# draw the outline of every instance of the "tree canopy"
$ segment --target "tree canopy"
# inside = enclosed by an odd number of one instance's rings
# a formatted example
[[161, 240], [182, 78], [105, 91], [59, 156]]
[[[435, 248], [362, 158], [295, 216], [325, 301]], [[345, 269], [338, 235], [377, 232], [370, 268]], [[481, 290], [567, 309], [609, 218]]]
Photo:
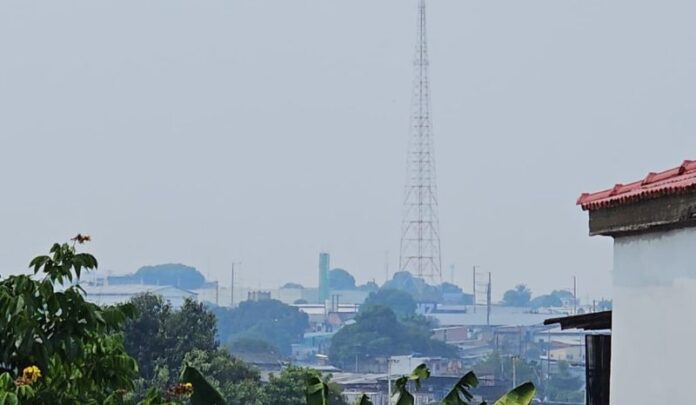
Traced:
[[405, 318], [415, 314], [416, 307], [416, 303], [411, 294], [404, 291], [393, 289], [382, 289], [378, 291], [370, 293], [370, 294], [359, 310], [364, 311], [376, 306], [385, 306], [389, 308], [400, 318]]
[[137, 280], [142, 280], [143, 283], [148, 284], [171, 285], [185, 289], [197, 289], [202, 287], [205, 282], [205, 277], [197, 270], [193, 267], [182, 264], [176, 264], [170, 263], [151, 266], [144, 266], [137, 270], [133, 277]]
[[430, 330], [423, 322], [401, 322], [389, 307], [378, 305], [374, 305], [360, 312], [355, 319], [355, 323], [342, 328], [333, 336], [329, 353], [332, 363], [344, 367], [352, 365], [356, 356], [360, 359], [417, 353], [424, 355], [452, 357], [456, 354], [456, 348], [432, 339]]
[[[311, 369], [293, 366], [288, 366], [279, 375], [271, 374], [268, 383], [264, 388], [264, 404], [283, 405], [307, 405], [306, 394], [306, 385], [310, 377], [319, 377], [318, 373]], [[328, 392], [328, 400], [326, 405], [348, 405], [342, 398], [341, 391], [339, 386], [327, 380]]]
[[513, 289], [509, 290], [504, 293], [503, 300], [503, 304], [507, 306], [520, 307], [526, 306], [530, 302], [531, 296], [531, 290], [527, 286], [523, 284], [519, 284]]
[[214, 314], [200, 303], [187, 299], [179, 310], [173, 310], [170, 305], [164, 302], [161, 297], [149, 294], [145, 294], [135, 297], [131, 301], [135, 307], [137, 316], [127, 322], [124, 328], [126, 348], [129, 354], [136, 358], [140, 367], [140, 374], [143, 379], [148, 380], [155, 378], [158, 367], [167, 374], [164, 383], [170, 383], [176, 376], [186, 354], [194, 349], [206, 351], [211, 351], [217, 349], [217, 344], [215, 340], [216, 328], [216, 320]]
[[339, 268], [335, 268], [329, 271], [329, 288], [332, 290], [352, 290], [356, 288], [355, 279], [350, 273], [343, 269]]
[[411, 273], [404, 271], [394, 273], [392, 280], [387, 281], [382, 287], [382, 289], [394, 289], [404, 291], [410, 294], [416, 301], [432, 301], [437, 302], [441, 301], [441, 293], [437, 287], [427, 284], [423, 278], [414, 277]]
[[308, 315], [293, 307], [276, 300], [261, 300], [259, 301], [244, 301], [236, 308], [232, 309], [214, 306], [213, 311], [218, 318], [219, 334], [221, 342], [228, 342], [243, 338], [261, 339], [276, 347], [284, 354], [291, 354], [291, 344], [301, 342], [305, 330], [309, 327]]
[[[57, 292], [54, 286], [79, 280], [81, 273], [97, 269], [97, 260], [90, 254], [77, 252], [75, 245], [90, 239], [79, 234], [72, 244], [54, 244], [47, 255], [37, 257], [29, 264], [37, 278], [27, 275], [10, 276], [0, 282], [0, 384], [0, 396], [11, 403], [19, 398], [22, 404], [67, 403], [101, 403], [116, 392], [132, 389], [137, 367], [136, 361], [125, 352], [120, 331], [122, 324], [133, 311], [131, 305], [100, 307], [85, 300], [81, 289], [77, 284]], [[8, 392], [15, 389], [17, 393]]]
[[573, 296], [569, 291], [559, 290], [554, 290], [549, 294], [545, 295], [541, 295], [531, 300], [528, 304], [531, 308], [537, 309], [540, 308], [557, 307], [561, 307], [568, 302], [572, 302]]

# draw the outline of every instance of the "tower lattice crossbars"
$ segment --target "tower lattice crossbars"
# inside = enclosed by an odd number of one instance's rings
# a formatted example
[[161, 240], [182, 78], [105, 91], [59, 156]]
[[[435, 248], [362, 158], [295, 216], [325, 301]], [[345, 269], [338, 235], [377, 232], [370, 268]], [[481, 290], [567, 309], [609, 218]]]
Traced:
[[400, 247], [400, 271], [407, 271], [432, 283], [441, 283], [441, 260], [436, 172], [430, 98], [429, 67], [427, 41], [425, 0], [418, 0], [418, 31], [414, 67], [414, 76], [412, 100], [411, 132], [407, 164], [407, 174], [403, 210], [403, 217]]

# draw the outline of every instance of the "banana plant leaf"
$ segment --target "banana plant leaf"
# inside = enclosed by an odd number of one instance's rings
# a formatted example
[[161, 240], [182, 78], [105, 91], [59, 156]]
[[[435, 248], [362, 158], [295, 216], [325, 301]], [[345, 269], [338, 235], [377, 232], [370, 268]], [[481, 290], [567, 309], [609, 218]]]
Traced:
[[415, 401], [414, 396], [408, 392], [407, 388], [407, 384], [410, 377], [404, 376], [395, 381], [394, 386], [394, 391], [395, 391], [390, 400], [390, 405], [414, 405]]
[[515, 388], [511, 391], [495, 402], [493, 405], [530, 405], [532, 400], [535, 396], [536, 390], [535, 386], [531, 382], [527, 382]]
[[374, 405], [373, 403], [366, 394], [362, 394], [358, 399], [355, 405]]
[[473, 397], [469, 390], [478, 386], [479, 382], [473, 371], [470, 371], [460, 379], [444, 398], [440, 403], [440, 405], [469, 405]]
[[431, 373], [426, 364], [424, 363], [416, 367], [412, 372], [408, 379], [415, 381], [416, 389], [420, 389], [422, 381], [429, 378]]
[[191, 383], [193, 386], [193, 393], [190, 399], [192, 405], [225, 405], [226, 401], [217, 389], [211, 385], [199, 371], [195, 368], [187, 365], [181, 375], [181, 381], [185, 383]]
[[307, 383], [306, 393], [307, 405], [328, 405], [328, 393], [329, 389], [326, 383], [317, 376], [312, 376], [308, 378]]

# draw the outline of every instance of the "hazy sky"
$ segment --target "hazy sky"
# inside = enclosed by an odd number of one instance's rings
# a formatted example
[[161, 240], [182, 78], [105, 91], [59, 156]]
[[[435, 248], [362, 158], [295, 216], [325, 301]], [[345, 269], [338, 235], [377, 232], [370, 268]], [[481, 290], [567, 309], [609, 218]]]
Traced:
[[[245, 285], [273, 287], [290, 280], [315, 285], [318, 251], [329, 250], [333, 265], [348, 269], [361, 281], [384, 279], [385, 250], [393, 272], [397, 264], [415, 34], [415, 0], [71, 1], [0, 0], [0, 267], [2, 273], [22, 271], [32, 256], [79, 232], [90, 232], [102, 269], [124, 274], [147, 264], [183, 262], [228, 283], [230, 262], [241, 261], [240, 278]], [[649, 171], [669, 168], [696, 156], [695, 2], [433, 0], [429, 4], [429, 31], [443, 257], [445, 267], [456, 263], [455, 281], [469, 290], [473, 263], [493, 273], [495, 297], [518, 282], [527, 282], [536, 294], [571, 286], [571, 275], [577, 274], [581, 297], [610, 295], [611, 239], [587, 237], [587, 215], [574, 205], [578, 195], [642, 177]]]

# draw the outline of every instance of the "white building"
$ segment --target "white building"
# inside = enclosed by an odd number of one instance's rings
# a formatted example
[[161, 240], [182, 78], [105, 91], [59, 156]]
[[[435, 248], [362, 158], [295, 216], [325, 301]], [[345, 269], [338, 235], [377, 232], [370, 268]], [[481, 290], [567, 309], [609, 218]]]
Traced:
[[181, 307], [187, 298], [197, 300], [197, 293], [172, 286], [142, 285], [99, 285], [95, 286], [91, 285], [81, 285], [85, 292], [85, 300], [101, 305], [112, 305], [126, 302], [135, 296], [148, 293], [161, 296], [165, 302], [169, 302], [172, 307], [177, 308]]
[[590, 234], [612, 236], [614, 241], [612, 347], [610, 396], [612, 404], [693, 403], [693, 365], [696, 360], [696, 324], [693, 320], [696, 309], [696, 162], [686, 161], [680, 166], [664, 172], [650, 174], [643, 179], [626, 185], [618, 184], [611, 189], [591, 194], [583, 194], [578, 201], [582, 208], [589, 211]]

